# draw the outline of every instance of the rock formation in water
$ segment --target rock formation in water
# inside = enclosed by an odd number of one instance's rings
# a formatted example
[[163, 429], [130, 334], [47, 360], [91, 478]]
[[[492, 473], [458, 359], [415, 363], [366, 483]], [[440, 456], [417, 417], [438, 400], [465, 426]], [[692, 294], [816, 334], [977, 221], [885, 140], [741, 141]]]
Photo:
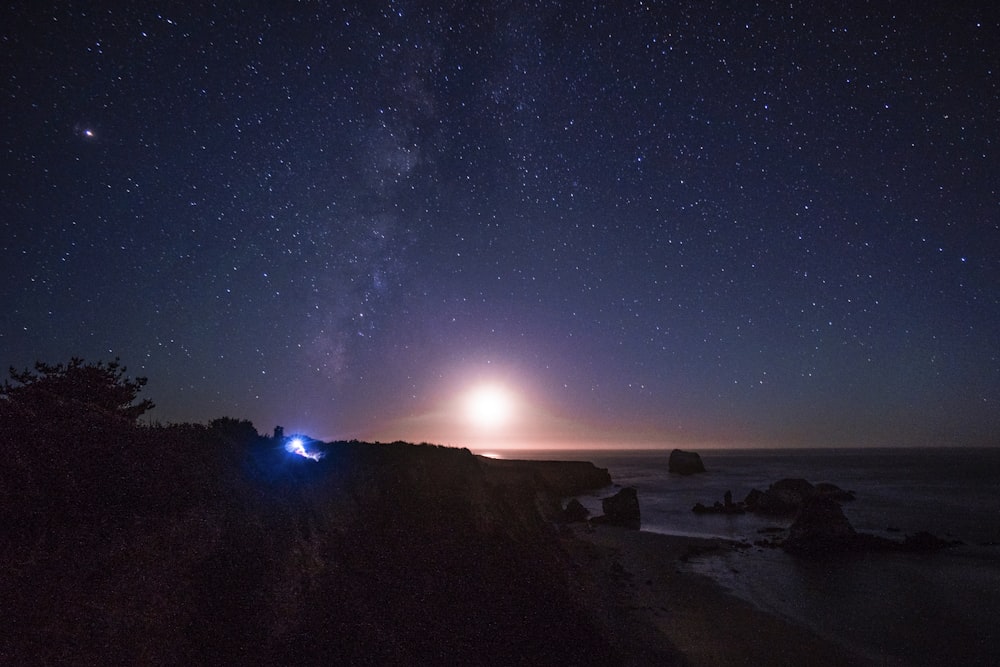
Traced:
[[815, 486], [803, 479], [783, 479], [772, 484], [759, 498], [754, 511], [764, 514], [782, 514], [793, 513], [802, 507], [807, 499], [815, 496]]
[[787, 552], [797, 555], [809, 557], [817, 557], [836, 552], [853, 549], [857, 533], [844, 515], [840, 505], [832, 499], [816, 496], [805, 502], [791, 526], [787, 537], [781, 547]]
[[765, 515], [788, 516], [796, 514], [808, 500], [817, 497], [827, 498], [839, 502], [846, 502], [854, 499], [853, 492], [845, 491], [833, 484], [824, 482], [814, 485], [805, 479], [781, 479], [771, 485], [765, 492], [753, 488], [741, 502], [733, 502], [731, 493], [727, 491], [722, 503], [717, 501], [710, 505], [697, 502], [691, 511], [701, 514], [741, 514], [745, 512], [754, 512]]
[[731, 491], [725, 491], [723, 502], [716, 501], [712, 506], [706, 506], [698, 501], [692, 509], [692, 511], [699, 514], [743, 514], [746, 512], [745, 503], [741, 502], [733, 503]]
[[602, 499], [603, 516], [594, 518], [593, 521], [637, 529], [640, 527], [640, 508], [636, 489], [632, 487], [626, 487], [619, 490], [615, 495]]
[[960, 542], [945, 540], [923, 531], [908, 536], [901, 541], [893, 540], [867, 533], [856, 532], [837, 503], [832, 497], [815, 496], [806, 501], [790, 527], [786, 539], [779, 544], [784, 551], [797, 556], [813, 559], [825, 558], [850, 553], [895, 552], [920, 553], [932, 552], [961, 544]]
[[706, 472], [704, 465], [700, 457], [697, 453], [675, 449], [671, 451], [668, 462], [668, 472], [683, 475], [688, 475]]
[[901, 552], [930, 552], [960, 544], [960, 542], [946, 540], [925, 532], [909, 535], [901, 541], [855, 531], [841, 509], [841, 503], [855, 500], [855, 494], [830, 483], [812, 484], [804, 479], [788, 478], [774, 483], [764, 492], [753, 488], [743, 502], [732, 503], [731, 492], [726, 492], [723, 503], [716, 501], [711, 507], [697, 502], [691, 510], [698, 514], [739, 514], [749, 512], [780, 517], [795, 517], [785, 538], [761, 539], [754, 542], [758, 547], [780, 547], [790, 554], [813, 559], [848, 553], [860, 553], [894, 551]]

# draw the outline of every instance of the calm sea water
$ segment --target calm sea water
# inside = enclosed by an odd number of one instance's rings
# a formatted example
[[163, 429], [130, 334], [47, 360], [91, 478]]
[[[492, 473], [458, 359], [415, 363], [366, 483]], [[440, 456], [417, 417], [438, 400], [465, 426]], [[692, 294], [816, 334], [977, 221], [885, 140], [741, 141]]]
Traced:
[[[667, 474], [668, 451], [507, 452], [505, 458], [588, 460], [609, 470], [616, 485], [638, 488], [643, 530], [670, 534], [715, 537], [751, 542], [760, 538], [762, 529], [787, 526], [789, 522], [751, 515], [732, 516], [696, 515], [690, 509], [697, 501], [710, 505], [729, 491], [739, 501], [753, 488], [762, 489], [781, 478], [796, 477], [815, 482], [831, 482], [856, 493], [857, 500], [844, 505], [845, 514], [857, 530], [895, 538], [922, 530], [964, 542], [963, 546], [930, 555], [879, 554], [812, 563], [791, 558], [779, 550], [754, 547], [696, 560], [689, 568], [711, 577], [737, 595], [770, 612], [785, 616], [828, 638], [866, 652], [877, 665], [1000, 665], [1000, 500], [1000, 449], [831, 449], [825, 450], [700, 450], [708, 473], [686, 477]], [[611, 488], [579, 499], [594, 513], [600, 513], [600, 499], [615, 491]]]

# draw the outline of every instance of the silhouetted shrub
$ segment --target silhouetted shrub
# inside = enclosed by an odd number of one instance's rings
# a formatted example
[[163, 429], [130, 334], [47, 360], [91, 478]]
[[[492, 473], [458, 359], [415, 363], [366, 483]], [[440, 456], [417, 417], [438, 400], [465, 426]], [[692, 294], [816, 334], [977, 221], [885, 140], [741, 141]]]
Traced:
[[251, 421], [235, 419], [230, 417], [222, 417], [214, 419], [209, 422], [209, 429], [214, 436], [222, 438], [235, 444], [246, 445], [250, 445], [256, 443], [261, 437]]

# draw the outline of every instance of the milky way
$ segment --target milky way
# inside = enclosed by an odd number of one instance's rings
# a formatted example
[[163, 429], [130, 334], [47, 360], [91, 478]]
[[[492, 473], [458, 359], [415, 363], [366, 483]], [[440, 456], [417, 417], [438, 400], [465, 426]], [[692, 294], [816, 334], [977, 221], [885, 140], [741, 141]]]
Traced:
[[1000, 445], [1000, 199], [997, 121], [1000, 116], [998, 20], [991, 3], [967, 3], [957, 11], [924, 2], [824, 9], [813, 3], [498, 3], [301, 3], [293, 6], [132, 2], [93, 8], [0, 9], [3, 52], [2, 309], [0, 344], [4, 365], [120, 357], [131, 373], [148, 376], [155, 419], [170, 422], [232, 416], [321, 438], [357, 437], [475, 444], [477, 436], [453, 413], [460, 396], [480, 382], [501, 382], [529, 409], [490, 445]]

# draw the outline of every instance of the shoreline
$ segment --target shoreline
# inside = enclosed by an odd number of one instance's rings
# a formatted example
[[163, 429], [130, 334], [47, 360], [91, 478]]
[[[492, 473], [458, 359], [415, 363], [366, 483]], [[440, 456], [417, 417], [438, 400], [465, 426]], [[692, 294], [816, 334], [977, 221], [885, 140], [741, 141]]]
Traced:
[[579, 567], [590, 579], [590, 585], [599, 589], [584, 593], [594, 601], [599, 620], [611, 632], [623, 653], [631, 656], [651, 648], [662, 652], [670, 647], [679, 655], [678, 664], [695, 667], [750, 665], [809, 665], [837, 667], [881, 664], [853, 648], [822, 638], [805, 627], [761, 609], [736, 596], [705, 575], [682, 569], [684, 559], [730, 548], [727, 540], [669, 535], [604, 525], [572, 527], [572, 536], [565, 544]]
[[[916, 667], [945, 664], [994, 665], [1000, 648], [992, 622], [1000, 608], [1000, 545], [997, 524], [983, 520], [982, 508], [990, 506], [1000, 463], [1000, 450], [983, 450], [944, 458], [929, 450], [908, 449], [891, 456], [885, 452], [846, 454], [828, 451], [806, 456], [800, 453], [719, 455], [708, 474], [681, 478], [666, 473], [667, 456], [627, 452], [595, 459], [595, 464], [607, 467], [618, 485], [639, 488], [643, 528], [675, 539], [694, 538], [737, 542], [743, 545], [671, 565], [706, 578], [727, 593], [755, 608], [858, 655], [870, 664]], [[707, 516], [690, 511], [693, 504], [721, 499], [728, 490], [738, 497], [747, 489], [764, 488], [776, 479], [828, 480], [856, 493], [857, 501], [843, 505], [844, 514], [856, 530], [893, 540], [926, 531], [955, 542], [952, 547], [928, 553], [886, 552], [845, 553], [828, 559], [803, 559], [756, 542], [772, 539], [770, 532], [791, 522], [754, 514]], [[599, 514], [603, 492], [581, 499], [592, 514]]]

